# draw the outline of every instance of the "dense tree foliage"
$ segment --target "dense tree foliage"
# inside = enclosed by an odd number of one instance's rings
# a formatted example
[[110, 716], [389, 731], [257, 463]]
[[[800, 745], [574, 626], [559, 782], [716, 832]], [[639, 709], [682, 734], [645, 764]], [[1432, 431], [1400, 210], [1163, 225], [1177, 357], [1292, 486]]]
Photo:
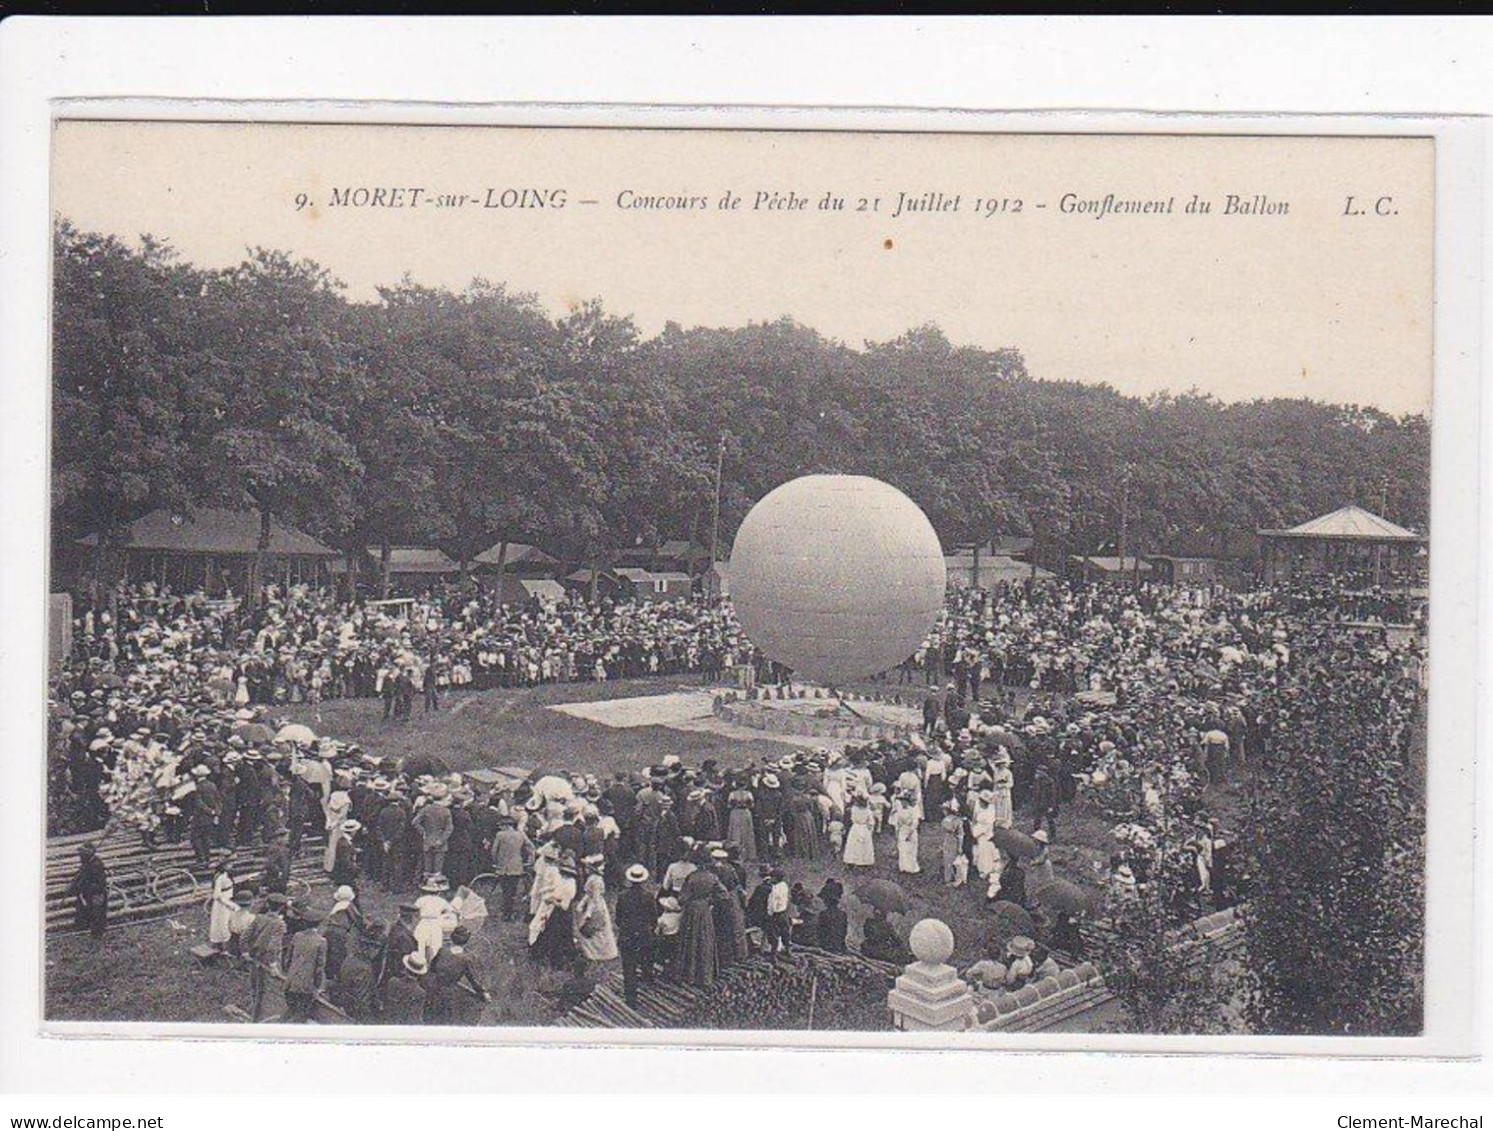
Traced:
[[[1247, 1010], [1256, 1031], [1308, 1035], [1411, 1035], [1421, 1032], [1423, 994], [1425, 801], [1415, 779], [1413, 745], [1423, 725], [1412, 691], [1392, 696], [1385, 681], [1367, 674], [1370, 663], [1389, 663], [1349, 647], [1312, 662], [1312, 684], [1323, 692], [1288, 709], [1278, 724], [1280, 741], [1250, 779], [1251, 795], [1243, 841], [1249, 848], [1253, 890], [1245, 921], [1250, 970], [1255, 982]], [[1375, 720], [1374, 741], [1364, 741], [1364, 720]]]
[[1002, 534], [1032, 534], [1044, 559], [1114, 547], [1124, 506], [1131, 550], [1240, 554], [1256, 526], [1288, 524], [1354, 501], [1419, 530], [1427, 525], [1430, 432], [1425, 418], [1288, 398], [1227, 405], [1195, 392], [1135, 399], [1103, 383], [1047, 382], [1028, 373], [1020, 351], [954, 347], [934, 325], [854, 349], [787, 319], [733, 329], [667, 328], [643, 341], [631, 321], [590, 302], [556, 321], [532, 298], [479, 279], [459, 293], [399, 281], [372, 303], [348, 302], [338, 282], [317, 265], [260, 249], [232, 269], [197, 270], [148, 237], [137, 247], [60, 223], [56, 232], [53, 515], [56, 538], [111, 531], [152, 507], [229, 500], [281, 516], [340, 547], [435, 542], [463, 561], [502, 539], [538, 541], [573, 560], [604, 562], [620, 548], [672, 536], [708, 540], [715, 460], [723, 436], [722, 546], [756, 498], [790, 477], [819, 469], [872, 474], [901, 487], [926, 510], [947, 545]]

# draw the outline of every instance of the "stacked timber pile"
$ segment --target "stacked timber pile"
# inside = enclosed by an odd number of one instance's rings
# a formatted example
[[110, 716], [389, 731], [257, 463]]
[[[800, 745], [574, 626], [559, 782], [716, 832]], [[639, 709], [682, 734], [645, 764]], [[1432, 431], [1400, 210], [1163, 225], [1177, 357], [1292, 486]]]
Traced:
[[[585, 1000], [554, 1021], [557, 1026], [586, 1029], [662, 1028], [701, 1028], [701, 1020], [718, 995], [729, 993], [733, 984], [764, 975], [770, 977], [779, 970], [770, 957], [755, 954], [731, 967], [716, 985], [706, 989], [663, 979], [639, 985], [636, 1008], [627, 1005], [619, 984], [601, 984]], [[871, 959], [857, 954], [838, 954], [807, 947], [794, 947], [793, 961], [805, 961], [823, 974], [845, 971], [868, 974], [885, 980], [888, 985], [903, 970], [900, 966]]]

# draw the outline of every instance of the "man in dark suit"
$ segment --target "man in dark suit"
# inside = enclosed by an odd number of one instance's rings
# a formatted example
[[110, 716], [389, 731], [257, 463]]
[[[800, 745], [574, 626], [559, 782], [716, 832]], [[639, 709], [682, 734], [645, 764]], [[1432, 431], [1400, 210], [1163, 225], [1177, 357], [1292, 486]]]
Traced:
[[472, 806], [470, 812], [472, 825], [473, 851], [474, 860], [478, 863], [477, 871], [486, 870], [480, 867], [480, 862], [491, 860], [493, 851], [493, 840], [499, 826], [499, 812], [489, 804], [481, 804]]
[[635, 851], [635, 821], [636, 795], [628, 783], [625, 773], [619, 772], [603, 793], [603, 799], [609, 802], [621, 835], [618, 848], [630, 857]]
[[928, 737], [933, 737], [942, 708], [938, 693], [940, 689], [934, 685], [922, 703], [923, 734]]
[[400, 904], [397, 920], [390, 926], [376, 957], [373, 972], [373, 996], [376, 1009], [382, 1009], [385, 991], [390, 980], [399, 976], [404, 957], [418, 950], [419, 944], [414, 934], [414, 929], [419, 917], [419, 910], [414, 903]]
[[256, 914], [245, 935], [244, 948], [250, 962], [251, 1018], [256, 1023], [263, 1018], [270, 980], [281, 973], [286, 925], [280, 912], [285, 902], [283, 895], [272, 894], [265, 909]]
[[380, 846], [379, 857], [380, 871], [376, 879], [391, 888], [413, 876], [413, 868], [407, 867], [410, 858], [406, 849], [411, 830], [409, 804], [401, 797], [393, 795], [374, 818], [373, 833]]
[[1035, 824], [1038, 829], [1045, 823], [1050, 840], [1055, 841], [1057, 833], [1056, 821], [1060, 800], [1055, 772], [1050, 764], [1044, 760], [1036, 766], [1033, 782], [1033, 792]]
[[191, 770], [197, 785], [191, 796], [189, 826], [189, 837], [195, 860], [200, 867], [208, 867], [211, 863], [211, 853], [221, 806], [221, 798], [217, 787], [210, 776], [211, 772], [206, 765], [199, 764]]
[[95, 939], [102, 938], [106, 929], [109, 897], [108, 892], [107, 870], [103, 862], [98, 856], [96, 846], [91, 842], [85, 842], [78, 847], [79, 869], [68, 886], [67, 894], [75, 900], [75, 924], [80, 928], [86, 928]]
[[633, 864], [626, 871], [626, 887], [618, 896], [615, 918], [618, 947], [621, 960], [625, 999], [630, 1006], [636, 1007], [638, 981], [652, 982], [654, 978], [654, 952], [653, 941], [658, 912], [654, 894], [646, 887], [650, 875], [641, 864]]
[[383, 703], [383, 721], [389, 721], [395, 714], [398, 691], [397, 674], [393, 671], [385, 671], [380, 689]]
[[235, 845], [239, 805], [237, 773], [241, 758], [236, 751], [231, 751], [225, 756], [223, 769], [218, 779], [219, 813], [214, 836], [215, 846], [233, 849]]
[[291, 774], [289, 781], [289, 797], [287, 807], [287, 826], [289, 833], [289, 846], [292, 856], [297, 854], [308, 822], [313, 812], [320, 811], [320, 800], [315, 790], [305, 779], [296, 774]]
[[237, 844], [252, 844], [260, 832], [262, 824], [263, 792], [258, 759], [246, 756], [237, 769], [237, 796], [238, 802], [237, 827], [234, 837]]
[[273, 892], [287, 894], [292, 860], [289, 845], [289, 831], [280, 831], [266, 850], [264, 866], [262, 874], [262, 890], [267, 893]]

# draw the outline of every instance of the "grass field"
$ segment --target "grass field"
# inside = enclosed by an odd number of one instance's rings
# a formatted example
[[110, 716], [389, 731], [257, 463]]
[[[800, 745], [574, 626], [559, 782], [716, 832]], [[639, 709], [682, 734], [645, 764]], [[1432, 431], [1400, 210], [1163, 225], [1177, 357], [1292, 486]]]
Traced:
[[685, 732], [659, 726], [621, 729], [607, 727], [545, 708], [554, 704], [659, 694], [685, 687], [700, 688], [684, 679], [667, 677], [602, 683], [548, 684], [536, 688], [455, 693], [444, 698], [439, 711], [423, 714], [418, 703], [409, 722], [383, 722], [381, 702], [371, 699], [344, 700], [287, 709], [284, 713], [316, 731], [359, 744], [378, 757], [402, 757], [414, 753], [440, 756], [455, 769], [466, 770], [489, 766], [512, 765], [597, 774], [644, 768], [672, 753], [691, 765], [712, 757], [728, 768], [781, 757], [797, 748], [766, 740], [748, 742], [707, 733]]
[[[645, 767], [673, 753], [692, 765], [712, 756], [727, 768], [779, 757], [793, 748], [770, 741], [749, 741], [659, 727], [615, 729], [546, 709], [549, 704], [665, 692], [686, 685], [684, 680], [663, 678], [595, 684], [549, 685], [542, 688], [461, 693], [447, 697], [440, 710], [426, 715], [418, 707], [408, 723], [383, 722], [379, 700], [345, 700], [286, 711], [318, 732], [357, 742], [377, 756], [437, 755], [459, 770], [504, 765], [600, 773]], [[234, 1020], [229, 1006], [248, 1006], [247, 975], [227, 967], [201, 968], [186, 951], [206, 937], [207, 909], [174, 919], [112, 930], [100, 944], [77, 934], [50, 939], [47, 950], [47, 1014], [48, 1018], [209, 1022]], [[903, 932], [921, 917], [936, 916], [951, 925], [956, 939], [955, 963], [963, 966], [981, 957], [986, 933], [983, 892], [978, 885], [952, 890], [941, 883], [937, 832], [930, 824], [921, 835], [922, 875], [898, 876], [891, 834], [878, 837], [876, 868], [850, 870], [837, 860], [790, 864], [790, 878], [814, 889], [832, 875], [852, 889], [873, 874], [897, 879], [907, 892], [912, 910], [901, 922]], [[487, 921], [469, 949], [495, 1000], [471, 1021], [486, 1024], [546, 1024], [557, 1014], [554, 979], [539, 976], [527, 957], [524, 924], [504, 924], [495, 916]], [[1111, 844], [1108, 821], [1064, 813], [1053, 855], [1058, 874], [1092, 882], [1094, 861], [1104, 860]], [[388, 921], [402, 895], [373, 889], [363, 894], [364, 905], [373, 917]], [[864, 910], [851, 900], [851, 943], [858, 942]], [[310, 903], [323, 912], [331, 905], [329, 887], [316, 888]]]

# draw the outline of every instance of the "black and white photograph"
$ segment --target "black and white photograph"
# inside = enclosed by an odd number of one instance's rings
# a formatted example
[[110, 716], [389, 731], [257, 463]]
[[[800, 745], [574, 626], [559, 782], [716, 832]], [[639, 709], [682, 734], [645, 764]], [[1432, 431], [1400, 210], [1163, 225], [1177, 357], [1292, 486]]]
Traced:
[[709, 1036], [883, 1038], [1417, 1037], [1425, 1031], [1432, 527], [1434, 139], [1424, 136], [620, 128], [78, 118], [53, 123], [46, 727], [44, 1022], [186, 1026], [276, 1042], [334, 1026], [377, 1035], [555, 1030], [576, 1041]]

